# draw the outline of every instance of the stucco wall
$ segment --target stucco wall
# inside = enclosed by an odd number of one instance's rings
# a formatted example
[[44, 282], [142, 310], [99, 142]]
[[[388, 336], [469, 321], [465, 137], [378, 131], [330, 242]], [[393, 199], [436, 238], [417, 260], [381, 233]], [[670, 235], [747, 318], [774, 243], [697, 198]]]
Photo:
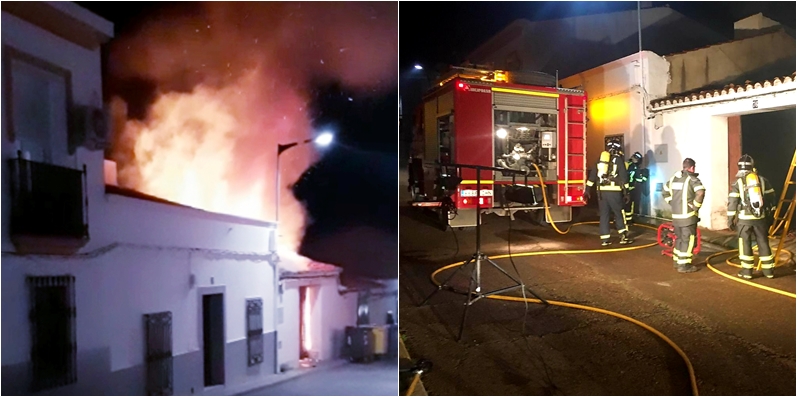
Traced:
[[646, 100], [664, 97], [667, 78], [667, 65], [663, 58], [649, 51], [641, 52], [644, 77], [640, 71], [639, 63], [640, 55], [635, 54], [560, 80], [563, 87], [568, 88], [582, 87], [586, 91], [588, 100], [587, 105], [588, 116], [587, 131], [587, 155], [588, 167], [593, 167], [604, 148], [604, 136], [622, 134], [625, 142], [625, 152], [629, 155], [636, 151], [643, 153], [649, 138], [645, 129], [645, 120], [650, 114], [645, 108]]
[[727, 81], [751, 71], [758, 69], [784, 59], [795, 59], [795, 39], [780, 29], [772, 33], [717, 45], [665, 57], [671, 66], [671, 81], [667, 87], [667, 94], [675, 94], [697, 89], [714, 83]]
[[284, 290], [283, 294], [284, 320], [279, 326], [279, 339], [281, 343], [279, 359], [280, 365], [287, 365], [294, 368], [299, 358], [301, 344], [300, 335], [300, 287], [305, 286], [309, 288], [310, 294], [310, 322], [308, 326], [311, 336], [311, 350], [316, 351], [320, 360], [330, 360], [340, 358], [344, 355], [345, 335], [345, 327], [356, 325], [357, 301], [357, 293], [350, 293], [340, 294], [338, 290], [339, 284], [337, 277], [315, 277], [311, 278], [287, 279], [283, 280]]
[[[791, 82], [777, 87], [759, 89], [758, 94], [754, 91], [747, 93], [730, 95], [721, 101], [703, 104], [699, 101], [689, 105], [656, 112], [660, 118], [660, 122], [653, 119], [648, 121], [648, 128], [651, 132], [651, 145], [648, 150], [654, 150], [658, 144], [667, 144], [667, 161], [657, 161], [655, 157], [661, 157], [651, 153], [649, 167], [651, 175], [651, 191], [655, 190], [656, 183], [664, 183], [674, 173], [681, 169], [681, 161], [686, 157], [692, 157], [696, 162], [696, 168], [700, 178], [707, 190], [703, 208], [700, 212], [701, 221], [699, 225], [714, 230], [727, 228], [727, 219], [726, 215], [728, 186], [728, 116], [741, 115], [793, 108], [797, 105], [796, 83]], [[668, 208], [661, 198], [660, 193], [653, 193], [651, 197], [652, 208], [664, 215], [669, 215]], [[768, 90], [779, 90], [775, 93], [764, 93]]]
[[[102, 106], [102, 83], [100, 49], [89, 50], [28, 23], [6, 12], [2, 12], [2, 44], [69, 71], [71, 75], [72, 88], [71, 93], [73, 103], [77, 105], [85, 105]], [[96, 219], [98, 207], [90, 205], [101, 197], [104, 191], [102, 183], [103, 177], [102, 169], [103, 151], [88, 151], [79, 147], [73, 157], [64, 154], [64, 158], [60, 161], [62, 165], [78, 169], [84, 164], [88, 164], [89, 198], [89, 216]], [[2, 142], [3, 180], [7, 181], [9, 177], [7, 164], [8, 158], [17, 158], [18, 142], [9, 140], [7, 109], [10, 98], [6, 98], [6, 91], [3, 89]], [[8, 230], [10, 215], [10, 194], [7, 183], [2, 183], [2, 230]], [[3, 233], [1, 241], [3, 252], [15, 250], [7, 233]], [[67, 140], [66, 124], [54, 139]]]
[[[53, 275], [70, 274], [75, 276], [77, 348], [78, 356], [91, 351], [108, 350], [110, 354], [107, 371], [116, 372], [144, 364], [145, 350], [143, 314], [172, 310], [173, 319], [172, 334], [174, 355], [178, 356], [202, 351], [200, 288], [224, 286], [225, 343], [232, 343], [246, 338], [245, 300], [249, 298], [263, 298], [263, 333], [271, 333], [274, 329], [272, 312], [274, 293], [272, 268], [268, 263], [205, 250], [190, 250], [156, 246], [134, 246], [124, 245], [92, 257], [55, 257], [3, 255], [2, 300], [2, 367], [28, 362], [30, 353], [30, 343], [28, 314], [29, 306], [25, 275]], [[230, 357], [233, 362], [240, 361], [244, 363], [245, 357]], [[228, 376], [227, 385], [236, 383], [234, 376]], [[266, 357], [266, 365], [272, 365], [273, 357]], [[228, 374], [236, 373], [228, 367]]]

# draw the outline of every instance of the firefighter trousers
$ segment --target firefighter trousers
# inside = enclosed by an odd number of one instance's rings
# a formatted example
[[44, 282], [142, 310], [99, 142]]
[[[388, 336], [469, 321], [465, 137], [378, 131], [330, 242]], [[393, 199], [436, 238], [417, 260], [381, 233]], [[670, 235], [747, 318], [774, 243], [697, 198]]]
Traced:
[[601, 240], [608, 241], [610, 237], [610, 216], [614, 214], [614, 222], [619, 234], [625, 234], [628, 230], [625, 223], [625, 215], [623, 197], [622, 192], [610, 191], [599, 192], [599, 205], [600, 223], [599, 230]]
[[675, 223], [673, 225], [676, 237], [675, 246], [673, 249], [673, 266], [676, 268], [691, 265], [694, 254], [693, 253], [696, 243], [697, 223], [682, 225]]
[[770, 269], [774, 268], [774, 256], [769, 245], [768, 232], [768, 227], [764, 222], [752, 224], [738, 224], [738, 246], [740, 262], [742, 267], [746, 269], [752, 269], [754, 266], [754, 256], [752, 248], [752, 239], [754, 236], [758, 246], [759, 258], [761, 262], [761, 269]]
[[640, 190], [641, 189], [635, 188], [629, 190], [629, 194], [630, 198], [629, 202], [624, 206], [624, 214], [626, 225], [631, 225], [633, 222], [633, 215], [639, 212]]

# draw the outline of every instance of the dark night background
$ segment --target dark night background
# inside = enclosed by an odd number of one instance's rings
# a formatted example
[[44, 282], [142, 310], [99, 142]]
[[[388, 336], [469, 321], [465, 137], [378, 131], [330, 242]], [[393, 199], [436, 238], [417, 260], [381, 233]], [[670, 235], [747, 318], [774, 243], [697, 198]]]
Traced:
[[[638, 2], [583, 2], [550, 1], [546, 2], [478, 2], [456, 3], [428, 2], [405, 2], [400, 5], [399, 65], [402, 118], [400, 145], [400, 166], [405, 169], [410, 147], [412, 118], [423, 92], [436, 75], [451, 66], [463, 64], [470, 53], [515, 20], [522, 19], [537, 21], [621, 11], [637, 11]], [[734, 38], [734, 22], [758, 13], [785, 26], [788, 33], [794, 36], [796, 2], [770, 2], [764, 1], [712, 2], [640, 2], [642, 8], [662, 7], [666, 6], [703, 25], [730, 41]], [[793, 151], [794, 109], [787, 111], [742, 117], [744, 134], [743, 149], [765, 160], [768, 149], [758, 143], [771, 141], [755, 138], [770, 131], [782, 132], [783, 153], [778, 154], [776, 164], [762, 165], [768, 172], [777, 187], [781, 185]], [[754, 81], [790, 74], [795, 70], [793, 65], [786, 63], [764, 73], [746, 76]], [[687, 37], [684, 50], [706, 46], [697, 37], [691, 47]], [[424, 71], [413, 70], [415, 63], [424, 66]], [[647, 51], [646, 38], [643, 33], [642, 46]], [[656, 37], [659, 43], [668, 41], [667, 37]], [[647, 40], [655, 40], [648, 35]]]
[[[466, 55], [514, 20], [524, 18], [532, 21], [555, 19], [576, 16], [637, 9], [637, 2], [565, 1], [548, 2], [470, 2], [466, 3], [416, 2], [405, 2], [400, 4], [400, 37], [399, 46], [400, 71], [408, 70], [416, 63], [431, 67], [438, 65], [446, 66], [463, 62]], [[733, 22], [760, 12], [765, 16], [793, 29], [795, 25], [795, 2], [756, 2], [750, 1], [712, 2], [648, 2], [653, 7], [660, 7], [665, 5], [727, 37], [730, 41], [733, 37]]]
[[[311, 114], [315, 128], [331, 127], [335, 134], [335, 143], [323, 151], [318, 162], [306, 171], [294, 187], [295, 196], [305, 204], [312, 222], [307, 228], [300, 252], [312, 258], [337, 264], [344, 263], [347, 271], [360, 275], [393, 278], [397, 277], [396, 263], [398, 221], [396, 204], [397, 174], [397, 124], [398, 90], [370, 97], [347, 92], [336, 83], [324, 82], [315, 85]], [[76, 2], [81, 6], [114, 23], [116, 38], [133, 31], [155, 13], [171, 12], [168, 3], [148, 2]], [[131, 103], [130, 115], [134, 116], [144, 111], [146, 103], [154, 97], [154, 87], [144, 82], [128, 82], [110, 81], [106, 72], [104, 80], [105, 99], [124, 90], [126, 98], [135, 97], [143, 107], [138, 109]], [[368, 233], [373, 238], [374, 230], [378, 231], [377, 244], [386, 255], [378, 261], [362, 259], [365, 254], [339, 245], [341, 230], [347, 239], [356, 239], [361, 233]], [[103, 56], [106, 70], [108, 51], [104, 49]], [[191, 7], [178, 7], [183, 11]], [[359, 242], [352, 242], [355, 248]], [[131, 84], [136, 89], [131, 92]]]

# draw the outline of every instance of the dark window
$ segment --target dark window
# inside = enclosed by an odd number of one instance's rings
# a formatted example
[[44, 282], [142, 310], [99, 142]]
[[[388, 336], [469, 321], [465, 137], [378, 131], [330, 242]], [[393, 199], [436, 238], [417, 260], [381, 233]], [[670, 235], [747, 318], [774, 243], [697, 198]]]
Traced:
[[75, 322], [76, 312], [75, 307], [74, 286], [75, 280], [74, 276], [67, 276], [27, 277], [30, 294], [31, 347], [32, 379], [32, 388], [34, 392], [77, 382], [76, 369], [76, 335]]
[[264, 354], [263, 337], [263, 323], [262, 310], [263, 304], [262, 299], [257, 298], [246, 300], [247, 318], [247, 336], [248, 358], [248, 365], [253, 366], [262, 363]]
[[146, 356], [147, 376], [146, 391], [147, 395], [173, 395], [173, 368], [172, 345], [172, 313], [167, 311], [158, 313], [144, 315], [146, 330]]

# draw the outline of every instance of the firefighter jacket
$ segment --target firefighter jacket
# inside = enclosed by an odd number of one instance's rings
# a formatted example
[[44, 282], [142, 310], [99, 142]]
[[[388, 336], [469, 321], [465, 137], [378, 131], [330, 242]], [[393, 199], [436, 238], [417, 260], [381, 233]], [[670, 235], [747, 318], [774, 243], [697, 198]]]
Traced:
[[697, 213], [701, 206], [705, 195], [705, 189], [698, 177], [698, 174], [683, 170], [674, 174], [663, 187], [663, 195], [664, 199], [671, 207], [673, 223], [677, 225], [688, 225], [696, 223], [698, 219]]
[[643, 171], [639, 169], [639, 165], [630, 160], [626, 162], [626, 167], [628, 172], [628, 176], [629, 190], [634, 190], [637, 183], [641, 184], [648, 180]]
[[729, 194], [727, 215], [729, 218], [738, 217], [738, 224], [753, 224], [770, 223], [768, 217], [772, 215], [774, 211], [772, 207], [776, 204], [775, 191], [770, 185], [767, 179], [759, 175], [761, 185], [760, 190], [763, 194], [763, 202], [764, 208], [761, 212], [760, 216], [756, 216], [751, 210], [748, 191], [746, 188], [744, 180], [746, 175], [738, 177], [734, 183], [730, 186]]
[[598, 175], [597, 166], [591, 169], [586, 185], [588, 188], [597, 185], [600, 192], [612, 191], [623, 192], [628, 191], [629, 187], [628, 173], [625, 164], [619, 156], [611, 156], [608, 166], [608, 173], [604, 176]]

